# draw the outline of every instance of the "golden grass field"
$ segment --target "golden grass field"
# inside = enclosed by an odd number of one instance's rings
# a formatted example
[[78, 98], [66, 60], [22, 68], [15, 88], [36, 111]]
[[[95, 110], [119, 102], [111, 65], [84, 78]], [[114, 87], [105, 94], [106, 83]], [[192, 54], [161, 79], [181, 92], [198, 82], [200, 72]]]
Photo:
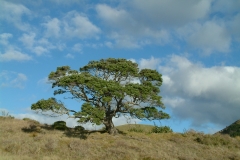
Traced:
[[207, 135], [193, 131], [189, 131], [185, 133], [150, 133], [152, 126], [138, 125], [127, 125], [118, 127], [120, 134], [113, 136], [103, 132], [79, 132], [72, 129], [65, 131], [54, 130], [51, 126], [40, 124], [38, 122], [31, 120], [22, 120], [0, 117], [0, 160], [226, 160], [240, 160], [240, 137], [232, 138], [227, 135]]

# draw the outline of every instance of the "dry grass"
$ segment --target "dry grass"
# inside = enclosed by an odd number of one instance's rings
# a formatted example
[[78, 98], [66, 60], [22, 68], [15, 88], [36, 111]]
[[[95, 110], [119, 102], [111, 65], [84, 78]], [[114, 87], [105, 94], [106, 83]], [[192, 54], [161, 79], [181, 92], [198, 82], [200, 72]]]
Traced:
[[69, 160], [79, 159], [94, 160], [100, 160], [104, 159], [108, 160], [157, 160], [161, 159], [172, 160], [219, 160], [223, 159], [236, 160], [240, 160], [240, 137], [232, 138], [225, 135], [206, 135], [192, 131], [182, 134], [176, 133], [154, 134], [149, 132], [149, 127], [148, 129], [144, 126], [139, 126], [146, 129], [142, 133], [138, 132], [128, 132], [129, 128], [137, 126], [120, 126], [119, 129], [122, 133], [116, 136], [111, 136], [103, 132], [81, 133], [74, 132], [73, 130], [63, 131], [54, 130], [49, 126], [40, 124], [30, 120], [27, 121], [0, 117], [0, 160], [62, 160], [60, 159]]

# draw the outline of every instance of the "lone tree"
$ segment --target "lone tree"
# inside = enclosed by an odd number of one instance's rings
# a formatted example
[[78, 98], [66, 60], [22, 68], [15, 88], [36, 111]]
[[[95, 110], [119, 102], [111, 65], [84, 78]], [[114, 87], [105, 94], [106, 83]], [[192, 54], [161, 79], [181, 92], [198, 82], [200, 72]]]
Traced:
[[73, 118], [79, 118], [78, 122], [83, 123], [90, 122], [97, 125], [104, 124], [107, 132], [110, 134], [116, 134], [117, 130], [112, 121], [113, 116], [117, 118], [123, 114], [143, 120], [156, 120], [169, 118], [169, 115], [161, 110], [165, 108], [161, 100], [160, 91], [159, 87], [161, 86], [162, 82], [161, 74], [159, 74], [156, 70], [146, 69], [139, 70], [137, 63], [124, 59], [116, 59], [110, 58], [106, 59], [102, 59], [99, 61], [91, 61], [85, 66], [79, 69], [81, 71], [71, 70], [69, 66], [57, 67], [56, 71], [49, 74], [48, 79], [52, 84], [52, 88], [56, 88], [54, 95], [69, 93], [72, 95], [68, 98], [78, 99], [84, 102], [79, 112], [66, 108], [61, 101], [57, 101], [54, 97], [47, 100], [42, 99], [32, 105], [30, 109], [43, 112], [51, 111], [60, 115], [65, 114]]

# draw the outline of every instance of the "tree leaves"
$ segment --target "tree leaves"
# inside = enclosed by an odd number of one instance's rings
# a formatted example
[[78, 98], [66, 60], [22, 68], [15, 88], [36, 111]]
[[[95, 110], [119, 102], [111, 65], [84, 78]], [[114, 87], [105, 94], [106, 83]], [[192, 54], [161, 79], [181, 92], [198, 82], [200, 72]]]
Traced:
[[135, 118], [137, 118], [143, 120], [156, 120], [167, 119], [171, 117], [166, 113], [165, 113], [162, 111], [158, 111], [158, 109], [154, 107], [146, 107], [144, 108], [134, 108], [130, 109], [130, 115]]
[[132, 62], [125, 59], [118, 59], [111, 58], [107, 59], [102, 59], [99, 61], [91, 61], [85, 66], [81, 68], [80, 67], [80, 72], [87, 72], [93, 75], [101, 78], [105, 80], [110, 80], [110, 79], [118, 82], [122, 81], [126, 81], [128, 78], [137, 76], [138, 72], [137, 64]]
[[64, 106], [62, 102], [58, 101], [54, 98], [50, 98], [46, 100], [42, 99], [35, 103], [31, 105], [31, 109], [33, 110], [45, 112], [50, 111], [53, 113], [62, 114], [60, 115], [64, 114], [68, 114], [69, 113], [69, 109], [68, 111]]
[[102, 121], [105, 115], [105, 111], [99, 108], [97, 108], [93, 106], [89, 103], [85, 103], [82, 105], [81, 112], [78, 112], [74, 114], [75, 116], [80, 118], [78, 122], [83, 123], [85, 123], [90, 122], [95, 124], [98, 125], [102, 124]]
[[110, 58], [106, 59], [102, 59], [98, 61], [90, 61], [87, 65], [82, 67], [79, 71], [73, 70], [68, 66], [57, 67], [56, 71], [50, 73], [48, 77], [51, 83], [53, 88], [56, 88], [53, 95], [64, 94], [72, 95], [69, 97], [79, 99], [85, 102], [82, 106], [80, 111], [78, 112], [66, 109], [63, 104], [58, 102], [53, 98], [46, 100], [41, 100], [35, 104], [31, 105], [33, 110], [39, 109], [43, 111], [51, 110], [52, 112], [63, 113], [74, 112], [75, 118], [80, 118], [79, 122], [83, 123], [90, 122], [98, 125], [102, 123], [109, 126], [113, 126], [106, 123], [112, 123], [111, 119], [117, 115], [128, 113], [133, 117], [141, 119], [145, 119], [149, 120], [169, 118], [169, 115], [161, 111], [164, 107], [164, 106], [159, 95], [160, 91], [159, 87], [162, 85], [162, 76], [156, 70], [146, 69], [139, 70], [137, 63], [124, 59], [119, 59]]

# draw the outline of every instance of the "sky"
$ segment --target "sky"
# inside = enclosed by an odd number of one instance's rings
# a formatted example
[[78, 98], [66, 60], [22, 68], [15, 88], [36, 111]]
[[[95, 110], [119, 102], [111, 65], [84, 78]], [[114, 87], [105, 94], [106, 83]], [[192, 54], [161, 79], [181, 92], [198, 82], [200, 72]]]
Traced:
[[[90, 61], [110, 58], [123, 58], [137, 62], [140, 69], [146, 68], [155, 69], [162, 74], [163, 84], [160, 88], [164, 103], [166, 107], [164, 111], [170, 114], [171, 118], [167, 120], [156, 121], [157, 125], [170, 126], [174, 132], [183, 132], [191, 129], [207, 133], [214, 133], [226, 127], [240, 118], [240, 0], [180, 0], [104, 0], [100, 1], [94, 0], [11, 0], [0, 0], [0, 106], [0, 110], [20, 119], [26, 117], [50, 124], [57, 120], [66, 120], [69, 127], [77, 125], [75, 119], [70, 119], [65, 116], [52, 118], [37, 114], [31, 111], [31, 105], [41, 99], [46, 99], [53, 96], [53, 90], [47, 78], [50, 71], [55, 71], [57, 67], [67, 65], [76, 70], [85, 65]], [[82, 102], [66, 99], [60, 96], [54, 97], [63, 101], [67, 107], [79, 110]], [[154, 124], [150, 121], [128, 120], [122, 117], [114, 120], [115, 125], [120, 125], [128, 123]], [[86, 128], [97, 128], [89, 124], [85, 124]]]

